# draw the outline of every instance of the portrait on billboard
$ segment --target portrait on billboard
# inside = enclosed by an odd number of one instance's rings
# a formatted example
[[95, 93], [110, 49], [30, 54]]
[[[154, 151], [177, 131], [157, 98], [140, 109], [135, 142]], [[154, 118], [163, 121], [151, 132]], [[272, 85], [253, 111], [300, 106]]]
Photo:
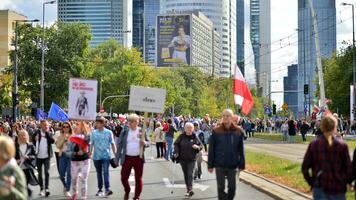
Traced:
[[166, 16], [157, 16], [157, 43], [156, 62], [157, 66], [162, 67], [176, 67], [191, 64], [191, 47], [192, 43], [191, 34], [191, 20], [190, 15], [168, 15]]

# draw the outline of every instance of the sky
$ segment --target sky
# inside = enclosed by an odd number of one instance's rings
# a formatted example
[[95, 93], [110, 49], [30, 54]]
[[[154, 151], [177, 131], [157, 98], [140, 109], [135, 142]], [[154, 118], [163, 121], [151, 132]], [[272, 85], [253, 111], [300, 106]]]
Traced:
[[[271, 48], [273, 52], [271, 53], [272, 79], [272, 91], [283, 91], [283, 77], [287, 75], [287, 66], [291, 64], [297, 63], [298, 53], [297, 42], [297, 36], [296, 32], [298, 19], [298, 0], [271, 0], [271, 42], [280, 41], [272, 44]], [[351, 3], [355, 4], [356, 0], [336, 0], [337, 20], [337, 49], [341, 48], [343, 40], [352, 43], [352, 16], [351, 7], [340, 6], [341, 2]], [[30, 19], [38, 19], [42, 20], [42, 6], [43, 0], [0, 0], [0, 9], [8, 9], [16, 11], [26, 16]], [[249, 0], [245, 0], [245, 54], [246, 72], [245, 77], [248, 82], [254, 82], [254, 75], [253, 56], [251, 44], [249, 37]], [[53, 5], [47, 5], [46, 10], [45, 21], [46, 25], [52, 24], [57, 18], [56, 4]], [[283, 103], [283, 94], [272, 94], [272, 100], [277, 104], [277, 108], [281, 107]], [[287, 45], [290, 43], [294, 43], [294, 45]], [[286, 39], [280, 40], [281, 38], [285, 38]], [[286, 37], [291, 35], [291, 37]]]

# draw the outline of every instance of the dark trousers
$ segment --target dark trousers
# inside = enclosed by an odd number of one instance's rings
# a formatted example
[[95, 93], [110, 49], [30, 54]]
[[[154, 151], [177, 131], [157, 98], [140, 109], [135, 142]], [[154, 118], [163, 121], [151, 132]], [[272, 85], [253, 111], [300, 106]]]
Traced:
[[179, 162], [182, 168], [184, 176], [185, 183], [187, 190], [188, 191], [192, 191], [193, 187], [193, 173], [195, 166], [196, 161], [184, 161], [180, 160]]
[[163, 142], [157, 142], [156, 144], [157, 154], [157, 158], [160, 158], [164, 156], [164, 151]]
[[55, 152], [56, 164], [57, 170], [60, 175], [60, 169], [59, 164], [60, 166], [59, 162], [60, 164], [60, 159], [59, 152]]
[[[38, 157], [37, 161], [38, 177], [38, 179], [41, 190], [45, 189], [49, 189], [49, 176], [50, 162], [50, 158], [40, 159]], [[44, 169], [45, 179], [45, 185], [43, 185], [43, 170], [41, 169]]]
[[306, 141], [306, 132], [301, 132], [303, 142], [304, 141]]
[[135, 194], [134, 199], [139, 199], [140, 196], [142, 192], [143, 183], [142, 179], [143, 171], [143, 164], [144, 166], [143, 160], [138, 156], [125, 156], [125, 161], [122, 167], [121, 174], [121, 180], [126, 194], [129, 194], [131, 189], [128, 181], [132, 168], [134, 169], [135, 177]]
[[[216, 168], [216, 174], [218, 193], [218, 199], [221, 200], [233, 200], [236, 192], [236, 171], [235, 169], [225, 168]], [[227, 179], [228, 183], [228, 192], [226, 195], [225, 190], [225, 178]]]
[[103, 178], [104, 176], [105, 190], [108, 191], [110, 190], [109, 173], [110, 159], [106, 160], [102, 159], [104, 160], [94, 160], [94, 165], [96, 169], [97, 175], [98, 185], [98, 189], [101, 191], [103, 187]]

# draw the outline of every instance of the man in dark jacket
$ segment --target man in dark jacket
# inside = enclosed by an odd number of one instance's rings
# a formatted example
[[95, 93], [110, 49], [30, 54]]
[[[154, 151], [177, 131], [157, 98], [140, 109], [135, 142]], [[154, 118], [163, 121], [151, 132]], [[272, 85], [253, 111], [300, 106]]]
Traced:
[[310, 128], [310, 127], [304, 119], [301, 126], [300, 125], [300, 130], [302, 137], [303, 142], [306, 141], [306, 135]]
[[[218, 190], [218, 200], [233, 200], [236, 192], [236, 169], [241, 170], [245, 170], [245, 161], [243, 141], [243, 136], [242, 131], [240, 127], [233, 123], [233, 111], [229, 109], [225, 109], [223, 113], [222, 119], [222, 123], [213, 129], [212, 135], [210, 138], [208, 160], [208, 170], [211, 174], [215, 168], [217, 180]], [[228, 194], [225, 193], [225, 177], [227, 177], [228, 183]]]
[[[49, 181], [50, 159], [53, 155], [52, 144], [54, 144], [54, 140], [52, 134], [50, 133], [49, 124], [47, 120], [41, 120], [40, 124], [41, 128], [35, 134], [35, 141], [37, 142], [34, 142], [35, 146], [37, 159], [38, 177], [39, 182], [41, 190], [39, 195], [48, 197], [50, 195], [49, 186]], [[43, 185], [42, 170], [44, 166], [45, 180], [45, 185]]]

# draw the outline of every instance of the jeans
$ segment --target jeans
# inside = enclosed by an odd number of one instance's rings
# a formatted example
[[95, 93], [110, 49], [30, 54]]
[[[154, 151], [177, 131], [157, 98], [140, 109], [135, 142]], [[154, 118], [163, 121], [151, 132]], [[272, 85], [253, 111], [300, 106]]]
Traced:
[[[224, 168], [216, 168], [216, 175], [218, 191], [218, 199], [221, 200], [233, 200], [236, 192], [236, 169]], [[226, 195], [225, 190], [225, 177], [227, 178], [228, 184], [228, 192]]]
[[70, 191], [71, 181], [71, 159], [64, 155], [63, 155], [59, 157], [60, 175], [60, 179], [64, 187], [67, 191]]
[[283, 141], [288, 141], [288, 131], [283, 131]]
[[108, 191], [110, 190], [109, 173], [110, 159], [103, 159], [101, 160], [94, 160], [94, 165], [96, 169], [97, 175], [98, 184], [98, 188], [101, 192], [102, 191], [103, 185], [103, 177], [104, 175], [105, 190]]
[[289, 135], [289, 143], [295, 143], [295, 137], [297, 136], [293, 135]]
[[316, 200], [346, 200], [346, 198], [345, 194], [341, 193], [343, 194], [331, 195], [325, 194], [322, 189], [318, 188], [313, 188], [313, 199]]
[[[37, 158], [37, 159], [38, 177], [40, 189], [42, 190], [45, 189], [49, 189], [49, 176], [50, 162], [50, 158], [41, 159]], [[43, 185], [43, 168], [44, 166], [45, 181], [45, 185]]]
[[166, 160], [169, 160], [171, 157], [173, 153], [173, 138], [171, 137], [166, 137], [166, 139], [168, 147], [165, 157]]
[[195, 162], [197, 161], [183, 161], [181, 160], [179, 161], [183, 171], [185, 183], [187, 191], [192, 191], [193, 187], [193, 171], [195, 167]]

